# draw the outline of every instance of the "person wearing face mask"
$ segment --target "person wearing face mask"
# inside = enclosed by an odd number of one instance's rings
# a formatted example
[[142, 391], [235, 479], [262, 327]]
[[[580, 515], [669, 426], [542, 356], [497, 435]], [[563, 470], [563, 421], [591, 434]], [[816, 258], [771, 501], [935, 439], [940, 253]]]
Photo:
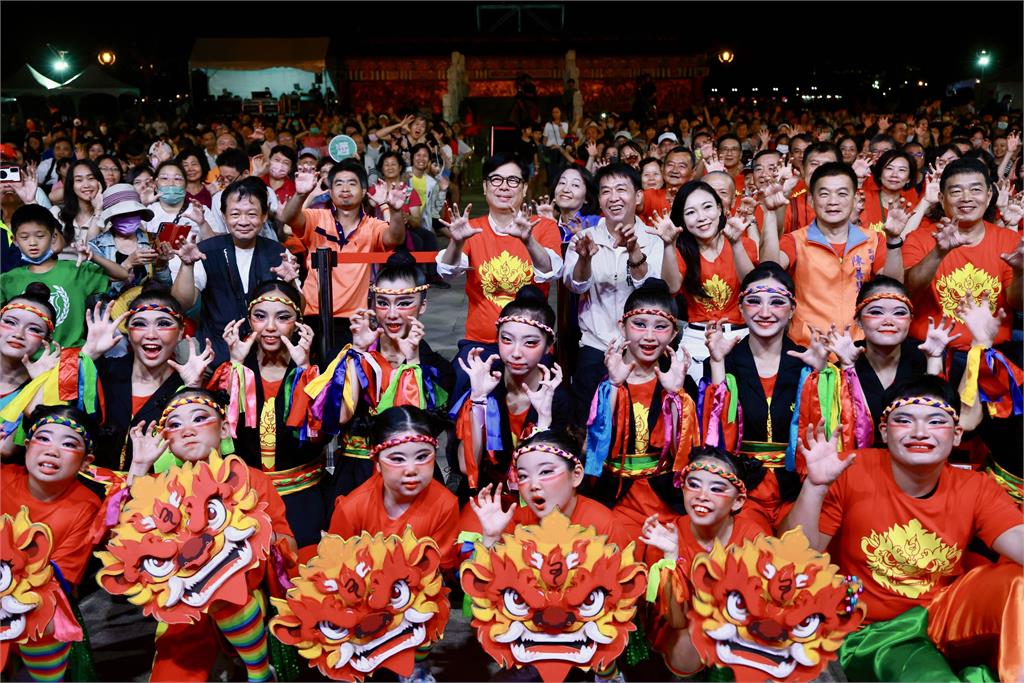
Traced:
[[152, 218], [144, 222], [146, 231], [151, 234], [159, 233], [162, 223], [170, 223], [192, 226], [191, 234], [204, 239], [214, 236], [215, 232], [211, 225], [215, 219], [213, 213], [198, 201], [186, 199], [186, 175], [180, 163], [174, 160], [170, 160], [160, 163], [155, 172], [155, 181], [158, 200], [148, 207], [152, 212]]
[[277, 145], [271, 149], [269, 156], [268, 174], [260, 177], [274, 192], [281, 205], [285, 204], [295, 193], [294, 173], [297, 166], [298, 160], [295, 150], [290, 147], [282, 145]]
[[117, 263], [131, 273], [131, 279], [112, 282], [108, 294], [114, 296], [148, 278], [154, 279], [169, 287], [171, 279], [168, 263], [151, 244], [144, 227], [144, 220], [152, 220], [153, 212], [142, 204], [138, 194], [131, 184], [123, 183], [111, 186], [103, 193], [100, 221], [106, 229], [89, 243], [89, 248], [97, 255]]

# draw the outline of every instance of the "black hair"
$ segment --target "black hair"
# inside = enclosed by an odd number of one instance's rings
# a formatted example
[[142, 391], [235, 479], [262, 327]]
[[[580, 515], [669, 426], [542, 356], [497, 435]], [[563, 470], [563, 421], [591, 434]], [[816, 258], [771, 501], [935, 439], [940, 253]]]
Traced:
[[[253, 290], [249, 292], [248, 301], [250, 303], [259, 297], [270, 292], [279, 292], [283, 294], [294, 303], [297, 310], [302, 312], [302, 298], [300, 293], [292, 284], [279, 280], [266, 280], [259, 283]], [[301, 312], [299, 316], [301, 319]]]
[[[200, 182], [204, 183], [210, 171], [209, 164], [206, 155], [205, 150], [195, 147], [189, 147], [178, 154], [175, 158], [182, 169], [184, 174], [183, 164], [185, 160], [190, 157], [195, 157], [201, 168], [201, 173]], [[186, 173], [186, 183], [188, 182]]]
[[48, 229], [52, 234], [60, 231], [61, 225], [48, 209], [36, 204], [25, 204], [14, 211], [11, 221], [11, 230], [15, 235], [20, 226], [27, 223], [34, 223], [42, 225]]
[[648, 165], [652, 163], [658, 164], [660, 171], [663, 161], [655, 157], [648, 156], [642, 159], [639, 164], [639, 168], [642, 175], [642, 173], [644, 168]]
[[354, 159], [347, 159], [334, 165], [328, 175], [328, 187], [332, 187], [334, 180], [339, 173], [346, 171], [352, 173], [356, 176], [361, 187], [364, 192], [368, 189], [368, 177], [367, 172], [362, 163]]
[[716, 150], [720, 149], [722, 143], [727, 140], [734, 140], [740, 145], [742, 153], [742, 142], [736, 134], [730, 132], [723, 135], [715, 141], [715, 146]]
[[197, 396], [208, 399], [221, 407], [221, 416], [224, 416], [224, 411], [229, 401], [229, 397], [226, 392], [219, 390], [212, 390], [201, 387], [182, 387], [169, 397], [160, 408], [161, 413], [175, 400], [188, 395]]
[[440, 433], [438, 421], [434, 416], [418, 407], [410, 405], [403, 405], [390, 407], [373, 417], [369, 428], [368, 437], [371, 447], [381, 444], [397, 435], [409, 432], [425, 436], [437, 437]]
[[524, 178], [528, 178], [527, 170], [521, 160], [516, 157], [507, 155], [501, 153], [497, 153], [484, 160], [482, 168], [482, 176], [485, 180], [498, 168], [507, 164], [514, 164], [519, 168], [520, 177]]
[[987, 167], [983, 162], [977, 159], [964, 157], [956, 160], [946, 165], [942, 173], [940, 180], [940, 191], [944, 192], [947, 184], [951, 178], [960, 175], [979, 173], [984, 177], [986, 188], [992, 189], [992, 180]]
[[397, 151], [389, 150], [381, 154], [377, 162], [376, 167], [379, 177], [384, 178], [384, 174], [383, 167], [386, 160], [391, 158], [395, 159], [399, 167], [399, 175], [401, 175], [404, 165], [404, 161], [401, 155]]
[[[683, 287], [689, 295], [699, 297], [704, 297], [708, 296], [702, 284], [700, 247], [696, 239], [685, 227], [677, 239], [677, 245], [686, 267], [686, 272], [683, 282]], [[690, 181], [683, 185], [674, 199], [671, 210], [671, 221], [678, 226], [685, 226], [684, 213], [686, 201], [692, 194], [698, 191], [703, 191], [711, 195], [720, 213], [717, 231], [720, 232], [726, 224], [727, 216], [721, 199], [711, 186], [702, 181]]]
[[627, 298], [624, 305], [623, 314], [639, 308], [659, 308], [677, 317], [677, 308], [675, 300], [671, 294], [665, 281], [654, 277], [649, 277], [641, 286], [633, 290]]
[[184, 314], [181, 305], [171, 294], [170, 289], [165, 285], [153, 280], [148, 280], [142, 287], [140, 294], [133, 299], [129, 305], [129, 308], [148, 303], [152, 303], [167, 307], [176, 312], [183, 320]]
[[[790, 146], [792, 149], [793, 142], [798, 140], [804, 142], [810, 145], [814, 143], [813, 137], [808, 133], [798, 133], [800, 134], [790, 135], [789, 138]], [[805, 151], [806, 154], [806, 148]]]
[[51, 322], [56, 324], [57, 318], [56, 310], [50, 302], [51, 289], [45, 284], [40, 282], [30, 282], [22, 293], [11, 296], [5, 303], [6, 304], [16, 300], [21, 300], [29, 302], [47, 313]]
[[819, 142], [813, 143], [806, 148], [803, 153], [803, 161], [804, 165], [812, 154], [817, 154], [832, 153], [838, 163], [842, 161], [842, 156], [837, 146], [829, 142]]
[[124, 181], [130, 184], [134, 184], [135, 180], [145, 173], [155, 178], [155, 174], [152, 168], [147, 164], [139, 164], [130, 169], [124, 179]]
[[225, 166], [236, 169], [240, 174], [248, 172], [250, 168], [250, 160], [245, 151], [235, 148], [230, 148], [225, 150], [216, 157], [217, 166]]
[[429, 156], [431, 153], [430, 147], [424, 143], [417, 143], [410, 148], [408, 152], [410, 160], [415, 156], [415, 154], [422, 150], [426, 150]]
[[70, 244], [74, 242], [74, 221], [80, 211], [80, 202], [74, 191], [74, 170], [79, 166], [85, 166], [98, 182], [100, 186], [100, 194], [106, 189], [106, 183], [99, 168], [95, 162], [87, 159], [81, 159], [72, 162], [69, 166], [64, 179], [64, 198], [58, 213], [58, 218], [64, 231], [65, 240]]
[[269, 202], [266, 185], [262, 180], [251, 176], [234, 180], [221, 194], [220, 203], [220, 211], [226, 215], [228, 198], [235, 195], [239, 201], [251, 197], [257, 201], [264, 216], [269, 212]]
[[761, 158], [765, 156], [772, 155], [782, 158], [782, 153], [775, 149], [764, 149], [755, 153], [752, 159], [751, 163], [752, 165], [758, 161]]
[[893, 278], [880, 274], [878, 274], [864, 284], [861, 288], [856, 298], [856, 305], [859, 305], [868, 297], [883, 289], [890, 290], [895, 290], [902, 295], [909, 298], [909, 293], [904, 284]]
[[838, 161], [836, 162], [827, 162], [816, 168], [812, 175], [808, 184], [812, 195], [819, 182], [828, 177], [839, 176], [844, 176], [851, 180], [853, 190], [856, 191], [858, 184], [857, 177], [850, 165]]
[[688, 461], [692, 463], [702, 460], [710, 460], [737, 476], [744, 484], [749, 494], [760, 482], [763, 478], [763, 464], [755, 458], [749, 458], [735, 455], [720, 447], [714, 446], [700, 446], [691, 450]]
[[906, 398], [929, 398], [938, 399], [947, 403], [959, 414], [961, 410], [961, 400], [959, 394], [949, 383], [937, 376], [926, 374], [922, 374], [895, 384], [889, 387], [883, 395], [883, 405], [887, 406], [898, 400]]
[[375, 283], [390, 282], [405, 280], [413, 282], [414, 286], [426, 285], [426, 275], [409, 252], [403, 249], [391, 254], [377, 275]]
[[[517, 293], [514, 299], [503, 307], [499, 317], [514, 316], [522, 316], [546, 325], [555, 330], [556, 318], [554, 311], [548, 303], [547, 298], [540, 289], [533, 285], [525, 285]], [[549, 338], [547, 342], [551, 343], [555, 339]]]
[[845, 134], [835, 140], [835, 147], [840, 151], [840, 155], [839, 159], [842, 160], [842, 154], [841, 147], [844, 142], [848, 140], [854, 143], [857, 154], [861, 151], [862, 144], [861, 146], [856, 136]]
[[580, 453], [579, 444], [565, 432], [561, 430], [554, 430], [550, 429], [536, 432], [529, 437], [519, 442], [516, 450], [539, 445], [549, 445], [564, 451], [575, 457], [575, 463], [566, 463], [570, 472], [578, 463], [582, 468], [582, 459]]
[[908, 164], [908, 179], [903, 188], [900, 188], [904, 190], [913, 187], [915, 181], [917, 168], [914, 160], [905, 150], [895, 148], [882, 153], [878, 160], [874, 165], [871, 170], [872, 175], [876, 183], [881, 188], [881, 179], [884, 169], [892, 162], [897, 159], [904, 159]]
[[24, 430], [27, 435], [41, 419], [52, 417], [57, 417], [71, 420], [82, 426], [88, 436], [87, 443], [95, 444], [99, 429], [94, 419], [83, 411], [74, 406], [65, 404], [49, 405], [40, 404], [33, 409], [24, 422]]
[[623, 148], [629, 147], [635, 151], [639, 157], [643, 157], [643, 150], [639, 143], [633, 140], [629, 140], [620, 145], [620, 155]]
[[664, 155], [662, 163], [666, 163], [670, 156], [677, 154], [685, 154], [689, 155], [691, 168], [696, 165], [696, 158], [693, 150], [683, 145], [677, 145], [673, 147]]
[[[99, 167], [99, 163], [105, 160], [113, 161], [116, 167], [119, 179], [118, 182], [123, 182], [124, 174], [122, 166], [119, 160], [111, 154], [106, 153], [99, 156], [95, 161], [98, 169]], [[102, 168], [101, 171], [102, 176]]]
[[623, 162], [616, 161], [600, 168], [594, 176], [594, 180], [599, 192], [602, 181], [606, 178], [624, 178], [630, 181], [636, 191], [642, 190], [642, 182], [639, 172], [631, 166]]
[[791, 276], [777, 263], [773, 261], [762, 261], [757, 265], [742, 279], [740, 291], [745, 290], [755, 283], [769, 279], [773, 279], [780, 283], [791, 293], [795, 296], [796, 294], [795, 284]]
[[[549, 189], [549, 194], [553, 199], [555, 196], [555, 189], [564, 174], [571, 171], [576, 172], [580, 175], [584, 183], [585, 191], [584, 202], [580, 209], [581, 215], [592, 215], [598, 213], [597, 202], [596, 198], [597, 194], [597, 185], [593, 174], [585, 168], [573, 165], [570, 165], [563, 169], [554, 180]], [[641, 169], [644, 163], [641, 162]]]
[[296, 171], [296, 168], [298, 164], [298, 154], [294, 149], [286, 145], [277, 145], [270, 149], [268, 156], [268, 160], [276, 154], [280, 154], [288, 158], [291, 163], [289, 173], [289, 177], [293, 177]]

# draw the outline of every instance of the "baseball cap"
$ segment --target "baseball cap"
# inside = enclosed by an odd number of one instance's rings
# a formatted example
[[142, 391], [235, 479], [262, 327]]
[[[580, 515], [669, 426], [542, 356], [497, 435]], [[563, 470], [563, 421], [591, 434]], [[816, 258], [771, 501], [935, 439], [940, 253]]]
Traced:
[[619, 130], [621, 131], [616, 132], [614, 137], [616, 138], [623, 137], [628, 140], [632, 140], [632, 135], [628, 131], [624, 130]]
[[667, 140], [677, 143], [679, 142], [678, 137], [674, 133], [670, 132], [665, 132], [658, 137], [657, 142], [659, 144]]

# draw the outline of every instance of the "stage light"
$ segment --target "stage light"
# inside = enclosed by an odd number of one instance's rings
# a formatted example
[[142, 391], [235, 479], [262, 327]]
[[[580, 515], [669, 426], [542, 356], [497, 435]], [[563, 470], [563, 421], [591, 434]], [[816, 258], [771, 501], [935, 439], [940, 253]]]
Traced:
[[985, 49], [979, 53], [977, 60], [977, 65], [983, 68], [986, 67], [990, 64], [991, 60], [991, 56]]
[[104, 50], [98, 53], [97, 58], [99, 63], [104, 66], [110, 66], [114, 64], [116, 60], [116, 55], [113, 51], [109, 50]]
[[61, 72], [68, 68], [68, 63], [63, 59], [59, 59], [54, 62], [53, 66], [55, 71]]
[[725, 64], [732, 63], [735, 57], [734, 53], [728, 50], [724, 50], [718, 53], [718, 58], [719, 62]]

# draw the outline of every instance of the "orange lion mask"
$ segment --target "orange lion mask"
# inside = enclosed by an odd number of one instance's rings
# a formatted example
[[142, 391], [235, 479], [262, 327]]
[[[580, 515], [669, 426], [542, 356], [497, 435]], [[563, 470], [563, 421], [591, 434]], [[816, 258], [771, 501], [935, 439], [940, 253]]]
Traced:
[[413, 673], [416, 648], [440, 641], [449, 617], [448, 589], [444, 587], [440, 571], [440, 553], [432, 538], [417, 539], [408, 525], [402, 536], [364, 533], [346, 540], [337, 535], [325, 534], [318, 545], [317, 555], [301, 566], [286, 599], [270, 598], [279, 613], [270, 622], [271, 632], [283, 643], [296, 646], [300, 655], [332, 680], [360, 681], [380, 667], [385, 667], [404, 677]]
[[55, 626], [54, 638], [63, 642], [82, 640], [82, 632], [73, 615], [70, 605], [55, 576], [50, 563], [52, 536], [48, 526], [30, 521], [28, 508], [23, 506], [15, 517], [5, 514], [0, 517], [0, 671], [5, 667], [12, 644], [25, 644], [40, 638], [51, 623]]
[[272, 530], [265, 502], [259, 501], [257, 491], [250, 486], [248, 468], [237, 455], [222, 459], [213, 452], [208, 462], [187, 463], [157, 475], [136, 478], [131, 487], [130, 498], [122, 509], [106, 550], [95, 552], [104, 565], [97, 575], [98, 583], [112, 595], [125, 595], [131, 603], [143, 606], [143, 613], [169, 624], [195, 623], [215, 601], [244, 605], [250, 593], [245, 574], [267, 560]]
[[490, 550], [476, 543], [475, 556], [462, 564], [461, 584], [472, 600], [472, 623], [486, 652], [503, 667], [534, 665], [546, 683], [564, 680], [573, 665], [585, 670], [607, 668], [624, 651], [638, 600], [646, 588], [647, 569], [634, 559], [632, 542], [622, 552], [592, 528], [575, 525], [557, 510], [544, 517], [538, 525], [521, 525]]
[[858, 628], [866, 613], [866, 606], [857, 599], [864, 586], [855, 578], [838, 575], [838, 567], [830, 564], [828, 555], [812, 550], [801, 529], [794, 529], [777, 538], [763, 536], [724, 548], [717, 542], [711, 552], [697, 555], [692, 566], [691, 580], [694, 588], [689, 616], [693, 624], [690, 630], [693, 643], [703, 660], [732, 668], [737, 681], [764, 680], [808, 681], [817, 677], [836, 653], [846, 635]]

